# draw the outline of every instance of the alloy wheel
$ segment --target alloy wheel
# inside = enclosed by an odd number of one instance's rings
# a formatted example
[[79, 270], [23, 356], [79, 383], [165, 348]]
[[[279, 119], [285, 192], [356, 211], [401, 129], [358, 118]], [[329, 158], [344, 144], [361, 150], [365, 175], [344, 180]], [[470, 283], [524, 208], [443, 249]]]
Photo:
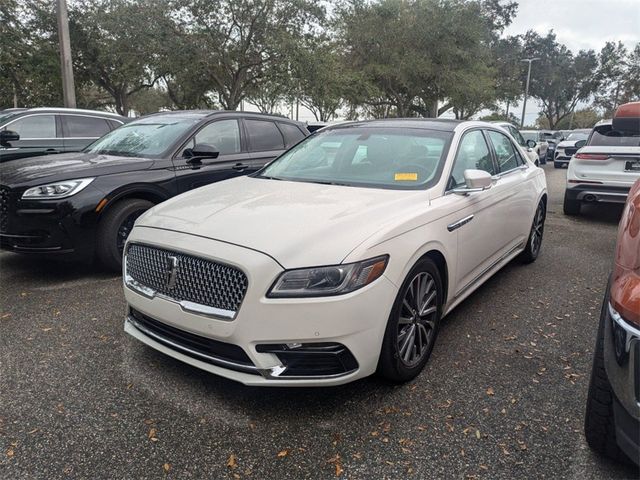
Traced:
[[400, 309], [398, 321], [397, 344], [397, 355], [403, 364], [409, 367], [417, 365], [429, 351], [435, 337], [438, 303], [438, 297], [437, 286], [432, 276], [426, 272], [417, 273], [406, 288]]
[[541, 246], [544, 228], [544, 208], [542, 204], [540, 204], [537, 209], [532, 228], [531, 236], [530, 240], [531, 244], [531, 251], [534, 256], [538, 254]]

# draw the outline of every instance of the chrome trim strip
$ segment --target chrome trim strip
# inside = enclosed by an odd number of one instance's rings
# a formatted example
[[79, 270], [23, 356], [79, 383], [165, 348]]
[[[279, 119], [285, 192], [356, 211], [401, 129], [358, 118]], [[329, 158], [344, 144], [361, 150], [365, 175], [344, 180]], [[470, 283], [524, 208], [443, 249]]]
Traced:
[[618, 325], [626, 334], [625, 345], [625, 352], [629, 353], [631, 341], [635, 338], [640, 340], [640, 329], [638, 329], [628, 323], [624, 319], [612, 306], [611, 303], [608, 303], [608, 312], [614, 323]]
[[181, 351], [188, 353], [188, 354], [200, 357], [210, 362], [219, 366], [247, 372], [251, 372], [262, 373], [257, 367], [241, 364], [240, 364], [223, 359], [198, 352], [159, 335], [145, 327], [135, 320], [131, 315], [127, 315], [125, 321], [129, 323], [144, 334], [159, 342]]
[[459, 297], [476, 283], [497, 265], [502, 262], [516, 251], [520, 249], [524, 246], [524, 243], [520, 243], [511, 249], [492, 264], [486, 268], [467, 284], [463, 287], [455, 294], [454, 299]]
[[448, 231], [451, 232], [455, 230], [472, 221], [474, 217], [474, 215], [472, 214], [448, 225], [447, 228]]
[[140, 283], [127, 274], [127, 257], [125, 253], [123, 260], [123, 272], [124, 284], [132, 290], [144, 296], [149, 299], [159, 298], [179, 305], [183, 311], [197, 314], [222, 320], [233, 320], [237, 313], [236, 311], [226, 310], [208, 306], [188, 301], [180, 301], [159, 293], [155, 290]]

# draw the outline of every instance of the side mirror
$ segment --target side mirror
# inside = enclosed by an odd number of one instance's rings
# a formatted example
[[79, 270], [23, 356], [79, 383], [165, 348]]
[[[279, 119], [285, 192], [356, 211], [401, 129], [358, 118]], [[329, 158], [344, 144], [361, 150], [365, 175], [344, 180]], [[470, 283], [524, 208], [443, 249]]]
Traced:
[[0, 143], [4, 144], [7, 143], [14, 141], [18, 141], [20, 139], [20, 135], [17, 132], [9, 130], [2, 130], [4, 131], [0, 131]]
[[193, 148], [189, 148], [185, 149], [183, 153], [183, 157], [186, 158], [188, 163], [197, 162], [203, 159], [214, 159], [218, 157], [219, 153], [218, 149], [214, 146], [207, 144], [196, 144]]
[[468, 169], [463, 172], [465, 180], [465, 187], [461, 187], [453, 189], [453, 193], [464, 195], [471, 193], [480, 192], [491, 188], [493, 181], [491, 174], [483, 170]]
[[535, 148], [537, 144], [534, 140], [530, 139], [526, 141], [526, 145], [530, 148]]
[[575, 146], [578, 150], [579, 149], [585, 146], [587, 142], [587, 140], [580, 140], [576, 142]]

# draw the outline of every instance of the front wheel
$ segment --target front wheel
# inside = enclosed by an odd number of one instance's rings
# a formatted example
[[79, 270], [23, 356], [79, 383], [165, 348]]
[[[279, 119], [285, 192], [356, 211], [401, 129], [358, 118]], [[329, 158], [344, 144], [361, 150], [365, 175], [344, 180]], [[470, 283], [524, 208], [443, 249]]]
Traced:
[[109, 209], [101, 220], [98, 227], [96, 251], [99, 261], [108, 269], [112, 271], [120, 271], [122, 267], [122, 256], [126, 240], [134, 225], [135, 221], [140, 215], [153, 206], [153, 203], [146, 200], [138, 199], [127, 199], [119, 202]]
[[426, 258], [421, 260], [413, 267], [400, 288], [390, 315], [384, 337], [377, 371], [386, 379], [399, 383], [408, 381], [416, 377], [423, 369], [432, 351], [438, 331], [442, 312], [443, 290], [439, 271], [432, 259]]
[[540, 252], [543, 236], [544, 228], [544, 224], [546, 216], [546, 210], [544, 202], [541, 200], [536, 210], [536, 211], [526, 246], [521, 254], [521, 258], [524, 263], [531, 263], [536, 260]]

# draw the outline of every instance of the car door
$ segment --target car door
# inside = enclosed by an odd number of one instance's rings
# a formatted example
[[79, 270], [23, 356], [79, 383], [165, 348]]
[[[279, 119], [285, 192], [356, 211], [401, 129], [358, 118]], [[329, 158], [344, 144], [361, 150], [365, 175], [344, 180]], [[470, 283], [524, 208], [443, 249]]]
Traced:
[[63, 141], [58, 116], [54, 113], [39, 113], [22, 116], [6, 124], [3, 129], [13, 131], [20, 135], [20, 139], [0, 146], [0, 161], [44, 155], [63, 152]]
[[63, 141], [63, 145], [64, 151], [69, 152], [80, 151], [90, 144], [110, 131], [111, 127], [107, 120], [99, 117], [84, 115], [61, 114], [60, 117], [62, 125]]
[[[241, 126], [237, 118], [232, 118], [213, 120], [200, 128], [179, 150], [173, 159], [178, 185], [179, 192], [185, 192], [202, 186], [238, 176], [247, 173], [248, 169], [247, 165], [252, 162], [241, 133]], [[191, 162], [185, 157], [184, 152], [186, 148], [192, 148], [197, 144], [206, 144], [214, 147], [219, 153], [217, 158], [206, 159], [196, 162]]]
[[285, 140], [275, 121], [252, 118], [245, 118], [244, 123], [247, 134], [248, 142], [252, 160], [250, 170], [256, 171], [274, 159], [285, 151]]
[[498, 173], [493, 156], [484, 133], [481, 129], [473, 129], [464, 133], [460, 141], [449, 177], [446, 194], [439, 201], [447, 204], [446, 209], [454, 212], [447, 220], [448, 224], [447, 228], [452, 235], [457, 235], [456, 291], [454, 296], [459, 296], [494, 265], [499, 261], [505, 241], [503, 229], [504, 220], [499, 214], [499, 207], [500, 198], [492, 188], [479, 192], [463, 195], [453, 193], [455, 187], [465, 187], [464, 171], [468, 169], [485, 170], [493, 176]]
[[496, 212], [502, 219], [501, 231], [504, 237], [503, 244], [501, 248], [505, 254], [520, 247], [527, 239], [530, 229], [534, 211], [536, 206], [537, 194], [532, 181], [529, 181], [530, 167], [523, 159], [519, 150], [507, 136], [497, 130], [487, 130], [486, 134], [496, 159], [498, 172], [494, 180], [493, 193], [498, 201], [499, 207]]

